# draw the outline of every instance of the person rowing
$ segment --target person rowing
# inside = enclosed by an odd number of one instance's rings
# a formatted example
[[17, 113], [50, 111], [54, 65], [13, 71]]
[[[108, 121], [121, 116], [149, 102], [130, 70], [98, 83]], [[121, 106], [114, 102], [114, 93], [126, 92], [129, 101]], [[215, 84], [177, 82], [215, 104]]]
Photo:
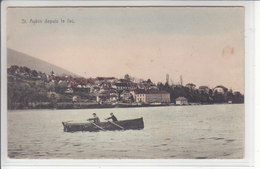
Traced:
[[106, 120], [112, 119], [113, 123], [114, 122], [118, 121], [116, 117], [115, 117], [113, 113], [110, 113], [110, 117], [106, 118]]
[[97, 113], [93, 113], [93, 118], [90, 118], [86, 120], [91, 121], [94, 123], [100, 123], [100, 119], [99, 118], [96, 114]]
[[114, 123], [118, 121], [116, 117], [115, 117], [113, 113], [110, 113], [110, 117], [109, 117], [106, 119], [105, 120], [113, 119], [111, 120], [113, 121], [107, 121], [113, 124], [115, 126], [121, 129], [122, 130], [124, 130], [124, 127], [116, 123]]

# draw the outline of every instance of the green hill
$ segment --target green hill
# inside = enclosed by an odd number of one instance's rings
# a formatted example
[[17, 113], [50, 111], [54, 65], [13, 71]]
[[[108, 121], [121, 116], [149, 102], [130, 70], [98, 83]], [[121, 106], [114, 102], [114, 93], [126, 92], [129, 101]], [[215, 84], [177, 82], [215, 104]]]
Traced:
[[7, 67], [9, 67], [12, 65], [25, 66], [31, 69], [43, 72], [47, 74], [49, 74], [52, 70], [54, 71], [56, 75], [70, 75], [75, 76], [77, 75], [73, 73], [66, 70], [62, 68], [47, 62], [31, 56], [27, 54], [11, 49], [8, 48], [7, 51]]

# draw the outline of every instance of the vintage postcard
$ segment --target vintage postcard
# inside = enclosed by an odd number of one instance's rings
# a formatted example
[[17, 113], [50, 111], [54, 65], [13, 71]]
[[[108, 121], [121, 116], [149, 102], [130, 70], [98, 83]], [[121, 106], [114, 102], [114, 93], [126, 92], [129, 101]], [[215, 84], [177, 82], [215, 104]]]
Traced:
[[245, 51], [244, 26], [245, 10], [243, 6], [217, 7], [182, 7], [164, 6], [143, 7], [139, 6], [125, 7], [48, 7], [8, 7], [6, 15], [6, 39], [7, 117], [7, 154], [9, 159], [243, 159], [245, 155], [245, 135], [244, 82], [245, 78], [244, 67]]

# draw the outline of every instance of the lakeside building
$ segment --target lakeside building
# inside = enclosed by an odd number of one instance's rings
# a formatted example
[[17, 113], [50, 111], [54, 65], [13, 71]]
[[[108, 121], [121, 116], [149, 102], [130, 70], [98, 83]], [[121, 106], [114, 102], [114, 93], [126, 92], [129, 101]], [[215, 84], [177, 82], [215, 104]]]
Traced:
[[113, 86], [113, 88], [116, 88], [118, 90], [133, 90], [137, 89], [137, 84], [132, 82], [117, 82], [119, 83], [115, 83]]
[[149, 90], [145, 90], [139, 89], [131, 92], [134, 98], [135, 102], [140, 103], [170, 103], [170, 93], [169, 93], [165, 91], [153, 90], [154, 89]]
[[179, 98], [175, 99], [176, 103], [176, 105], [187, 105], [188, 103], [188, 99], [187, 99], [184, 97], [177, 97]]
[[123, 102], [132, 102], [133, 100], [132, 99], [132, 95], [129, 91], [125, 90], [120, 94], [120, 98], [121, 98]]
[[96, 97], [96, 101], [99, 103], [110, 103], [118, 101], [119, 97], [118, 99], [118, 92], [117, 94], [116, 90], [110, 89], [108, 90], [100, 90]]

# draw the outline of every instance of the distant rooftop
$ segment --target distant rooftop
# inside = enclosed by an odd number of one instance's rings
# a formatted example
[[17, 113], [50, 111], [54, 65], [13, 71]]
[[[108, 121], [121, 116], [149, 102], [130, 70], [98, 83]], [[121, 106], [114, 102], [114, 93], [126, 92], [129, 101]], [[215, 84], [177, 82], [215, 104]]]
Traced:
[[186, 101], [188, 100], [184, 97], [179, 97], [174, 100], [178, 101]]
[[137, 94], [170, 94], [166, 91], [154, 90], [146, 90], [142, 89], [138, 89], [133, 91]]
[[200, 86], [199, 89], [208, 89], [208, 86]]

